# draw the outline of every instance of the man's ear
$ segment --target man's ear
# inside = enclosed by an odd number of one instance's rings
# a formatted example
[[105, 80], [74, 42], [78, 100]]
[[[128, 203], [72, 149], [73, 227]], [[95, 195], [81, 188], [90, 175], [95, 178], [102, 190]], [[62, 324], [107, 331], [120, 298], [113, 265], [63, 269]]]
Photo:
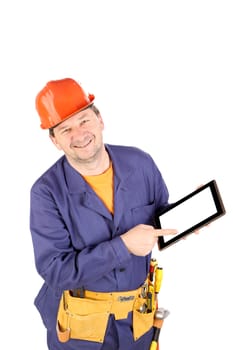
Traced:
[[51, 135], [49, 135], [49, 137], [52, 142], [56, 147], [58, 150], [61, 150], [61, 148], [59, 144], [57, 143], [56, 139], [57, 138]]
[[105, 126], [104, 123], [103, 119], [100, 113], [99, 113], [97, 117], [102, 127], [103, 130]]

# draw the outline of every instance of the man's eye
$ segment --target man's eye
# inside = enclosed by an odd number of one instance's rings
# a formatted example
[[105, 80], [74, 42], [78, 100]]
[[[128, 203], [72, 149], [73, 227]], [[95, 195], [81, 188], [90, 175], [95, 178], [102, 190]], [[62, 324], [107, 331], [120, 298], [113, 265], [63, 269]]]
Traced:
[[87, 123], [88, 121], [89, 123], [89, 119], [85, 119], [81, 121], [80, 125], [83, 125]]
[[67, 128], [63, 130], [62, 133], [63, 134], [65, 134], [69, 132], [70, 130], [70, 128]]

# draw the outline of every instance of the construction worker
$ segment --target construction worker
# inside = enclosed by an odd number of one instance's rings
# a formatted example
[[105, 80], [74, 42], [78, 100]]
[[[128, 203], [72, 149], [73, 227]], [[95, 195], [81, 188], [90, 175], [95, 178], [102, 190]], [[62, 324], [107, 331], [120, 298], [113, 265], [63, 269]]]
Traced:
[[153, 225], [153, 217], [158, 210], [168, 205], [169, 194], [161, 173], [150, 155], [135, 147], [105, 144], [103, 138], [104, 121], [94, 102], [95, 96], [84, 91], [80, 83], [70, 78], [49, 81], [36, 97], [36, 109], [40, 118], [41, 128], [49, 130], [49, 136], [52, 142], [63, 154], [52, 166], [39, 177], [31, 187], [30, 198], [30, 227], [37, 271], [44, 281], [43, 285], [35, 299], [35, 304], [39, 311], [47, 331], [48, 350], [149, 350], [154, 334], [153, 324], [155, 308], [152, 304], [148, 310], [148, 297], [146, 281], [148, 275], [152, 249], [154, 248], [160, 235], [171, 235], [177, 233], [176, 228], [155, 229]]

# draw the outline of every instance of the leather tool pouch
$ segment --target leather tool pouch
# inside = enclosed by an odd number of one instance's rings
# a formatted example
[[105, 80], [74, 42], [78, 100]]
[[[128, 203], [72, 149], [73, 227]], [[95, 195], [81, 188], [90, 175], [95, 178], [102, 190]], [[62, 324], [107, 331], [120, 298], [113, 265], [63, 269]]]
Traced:
[[57, 335], [60, 342], [66, 342], [70, 339], [78, 339], [98, 342], [102, 343], [104, 339], [105, 334], [109, 316], [109, 311], [111, 307], [111, 302], [108, 301], [94, 300], [84, 298], [80, 298], [72, 297], [69, 293], [69, 291], [64, 291], [63, 295], [61, 299], [58, 311], [57, 320]]
[[137, 298], [135, 301], [133, 311], [133, 330], [134, 340], [136, 340], [152, 328], [154, 319], [155, 309], [150, 312], [142, 312], [143, 306], [146, 302], [146, 299], [142, 298]]
[[[85, 298], [72, 297], [69, 291], [64, 291], [60, 301], [57, 318], [57, 335], [60, 342], [66, 342], [70, 339], [76, 339], [92, 341], [102, 343], [104, 339], [105, 334], [110, 313], [114, 315], [116, 320], [127, 318], [128, 312], [133, 311], [133, 332], [134, 340], [136, 340], [148, 331], [150, 330], [153, 324], [155, 309], [153, 308], [152, 312], [143, 311], [143, 307], [146, 303], [147, 299], [138, 296], [135, 290], [135, 296], [122, 299], [118, 297], [114, 300], [104, 300], [85, 297]], [[111, 293], [114, 295], [120, 295], [123, 293]], [[132, 294], [132, 292], [124, 292], [128, 295]], [[88, 291], [85, 292], [88, 296]]]

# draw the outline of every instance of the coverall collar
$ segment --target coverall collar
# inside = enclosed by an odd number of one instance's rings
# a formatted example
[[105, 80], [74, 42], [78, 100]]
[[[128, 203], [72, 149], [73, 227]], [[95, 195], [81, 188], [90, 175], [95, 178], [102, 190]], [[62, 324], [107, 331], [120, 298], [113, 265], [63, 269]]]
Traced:
[[[124, 206], [126, 202], [127, 196], [127, 192], [128, 185], [130, 178], [135, 170], [127, 161], [122, 159], [122, 158], [115, 147], [107, 144], [105, 146], [108, 153], [111, 159], [113, 165], [114, 179], [114, 222], [120, 222], [120, 219], [124, 211]], [[85, 181], [81, 175], [71, 166], [65, 158], [64, 161], [64, 167], [66, 179], [67, 186], [70, 194], [74, 194], [82, 196], [84, 205], [89, 208], [112, 220], [112, 215], [102, 203], [102, 206], [97, 196], [93, 196], [93, 192], [89, 185]]]
[[[113, 149], [111, 145], [106, 144], [105, 147], [108, 152], [111, 159], [113, 165], [114, 177], [114, 191], [117, 191], [120, 185], [124, 187], [124, 183], [130, 176], [133, 172], [133, 168], [129, 166], [128, 162], [123, 162], [118, 153]], [[64, 165], [65, 175], [67, 178], [67, 186], [70, 193], [81, 193], [86, 192], [89, 187], [79, 172], [74, 169], [68, 162], [64, 155]]]

